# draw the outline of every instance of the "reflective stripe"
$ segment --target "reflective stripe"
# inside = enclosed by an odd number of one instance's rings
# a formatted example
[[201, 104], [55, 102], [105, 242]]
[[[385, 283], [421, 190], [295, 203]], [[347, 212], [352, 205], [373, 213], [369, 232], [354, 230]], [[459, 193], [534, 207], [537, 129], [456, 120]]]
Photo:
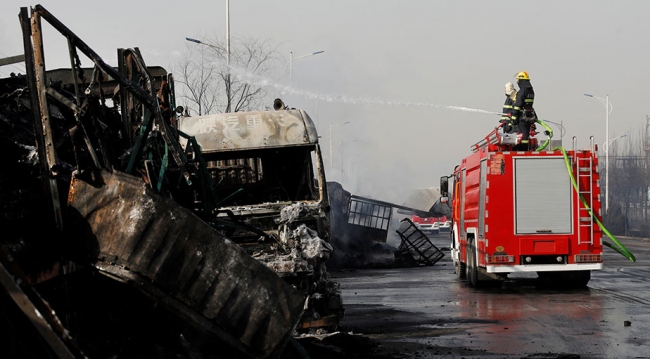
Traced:
[[525, 99], [524, 102], [527, 103], [533, 103], [534, 101], [534, 99]]
[[515, 106], [514, 105], [514, 109], [517, 110], [521, 110], [521, 107]]
[[506, 109], [511, 109], [514, 107], [510, 105], [504, 105], [503, 108]]

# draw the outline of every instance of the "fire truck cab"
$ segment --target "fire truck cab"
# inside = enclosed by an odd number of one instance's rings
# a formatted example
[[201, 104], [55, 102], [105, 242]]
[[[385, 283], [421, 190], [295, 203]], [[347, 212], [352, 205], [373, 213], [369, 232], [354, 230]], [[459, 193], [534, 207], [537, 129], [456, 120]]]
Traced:
[[561, 149], [546, 151], [513, 151], [511, 146], [503, 143], [499, 133], [495, 130], [483, 140], [472, 147], [473, 152], [457, 165], [452, 176], [441, 177], [441, 193], [443, 201], [450, 199], [452, 204], [451, 254], [457, 276], [475, 287], [497, 280], [505, 280], [511, 273], [536, 272], [540, 281], [570, 287], [585, 287], [590, 279], [591, 271], [602, 269], [602, 233], [594, 218], [601, 220], [601, 210], [597, 150], [592, 138], [590, 148], [582, 150], [575, 149], [568, 151]]

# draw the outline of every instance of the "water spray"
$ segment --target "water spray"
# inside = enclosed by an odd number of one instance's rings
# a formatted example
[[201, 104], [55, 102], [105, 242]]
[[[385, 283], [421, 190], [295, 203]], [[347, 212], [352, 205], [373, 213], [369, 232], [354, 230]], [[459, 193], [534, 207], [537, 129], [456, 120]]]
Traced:
[[283, 94], [295, 95], [326, 102], [331, 102], [350, 104], [362, 104], [392, 106], [433, 108], [469, 112], [501, 116], [505, 114], [499, 112], [495, 112], [459, 106], [445, 105], [421, 102], [417, 102], [403, 101], [399, 100], [395, 101], [363, 97], [353, 97], [342, 95], [322, 94], [293, 88], [292, 86], [281, 85], [259, 77], [242, 68], [236, 68], [231, 65], [230, 68], [231, 74], [240, 80], [251, 85], [263, 87], [271, 87]]

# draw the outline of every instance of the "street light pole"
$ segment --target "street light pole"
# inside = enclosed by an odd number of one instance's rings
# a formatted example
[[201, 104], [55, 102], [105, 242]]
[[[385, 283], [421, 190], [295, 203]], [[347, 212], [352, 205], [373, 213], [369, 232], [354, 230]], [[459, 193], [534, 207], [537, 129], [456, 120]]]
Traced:
[[334, 126], [332, 126], [332, 123], [329, 124], [329, 145], [330, 169], [333, 169], [333, 157], [332, 138], [332, 128], [351, 123], [348, 120], [347, 122], [341, 123]]
[[205, 45], [213, 48], [219, 51], [223, 50], [214, 45], [207, 43], [201, 41], [197, 39], [191, 38], [186, 37], [186, 41], [193, 42], [199, 44]]
[[[584, 94], [585, 96], [595, 98], [599, 100], [605, 107], [606, 111], [606, 139], [605, 144], [609, 144], [610, 140], [609, 139], [609, 114], [612, 112], [613, 108], [610, 103], [608, 97], [608, 93], [605, 99], [589, 94]], [[608, 210], [609, 177], [609, 159], [608, 152], [609, 151], [605, 150], [606, 160], [606, 177], [605, 192], [606, 190], [605, 199], [605, 214]]]
[[302, 59], [306, 57], [324, 53], [324, 50], [320, 50], [322, 51], [318, 51], [311, 53], [299, 56], [295, 58], [293, 56], [293, 52], [290, 52], [290, 60], [288, 64], [289, 66], [290, 86], [291, 88], [292, 86], [292, 77], [294, 61], [296, 63]]
[[623, 134], [625, 135], [618, 136], [609, 140], [609, 141], [603, 143], [603, 148], [604, 152], [608, 153], [608, 148], [610, 144], [619, 139], [627, 136], [627, 134]]
[[227, 98], [227, 104], [226, 113], [231, 113], [231, 85], [230, 62], [231, 58], [230, 39], [230, 29], [229, 6], [229, 0], [226, 0], [226, 32], [227, 44], [226, 48], [227, 52], [227, 82], [226, 86]]
[[609, 193], [608, 174], [609, 172], [607, 164], [609, 155], [608, 156], [609, 145], [615, 141], [619, 139], [628, 136], [625, 134], [611, 139], [603, 143], [603, 149], [605, 153], [606, 157], [606, 188], [605, 205], [605, 209], [607, 214], [608, 206], [608, 191]]

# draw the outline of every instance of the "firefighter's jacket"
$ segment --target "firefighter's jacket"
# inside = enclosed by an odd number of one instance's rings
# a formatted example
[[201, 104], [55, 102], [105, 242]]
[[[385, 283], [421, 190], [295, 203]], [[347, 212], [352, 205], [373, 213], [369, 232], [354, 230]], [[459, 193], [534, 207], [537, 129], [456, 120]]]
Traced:
[[533, 88], [529, 80], [519, 80], [518, 83], [520, 89], [517, 94], [516, 100], [514, 106], [513, 119], [518, 120], [523, 116], [524, 111], [532, 111], [533, 109], [534, 98], [535, 96]]
[[535, 122], [536, 116], [533, 108], [534, 98], [534, 90], [529, 80], [519, 80], [518, 83], [520, 89], [517, 94], [513, 110], [513, 119], [516, 119], [515, 132], [519, 132], [523, 135], [523, 139], [527, 142], [531, 126]]
[[503, 129], [505, 133], [510, 133], [517, 122], [512, 117], [515, 111], [514, 108], [515, 101], [514, 100], [514, 96], [509, 96], [511, 95], [506, 94], [506, 99], [502, 111], [503, 114], [500, 122], [504, 122]]

